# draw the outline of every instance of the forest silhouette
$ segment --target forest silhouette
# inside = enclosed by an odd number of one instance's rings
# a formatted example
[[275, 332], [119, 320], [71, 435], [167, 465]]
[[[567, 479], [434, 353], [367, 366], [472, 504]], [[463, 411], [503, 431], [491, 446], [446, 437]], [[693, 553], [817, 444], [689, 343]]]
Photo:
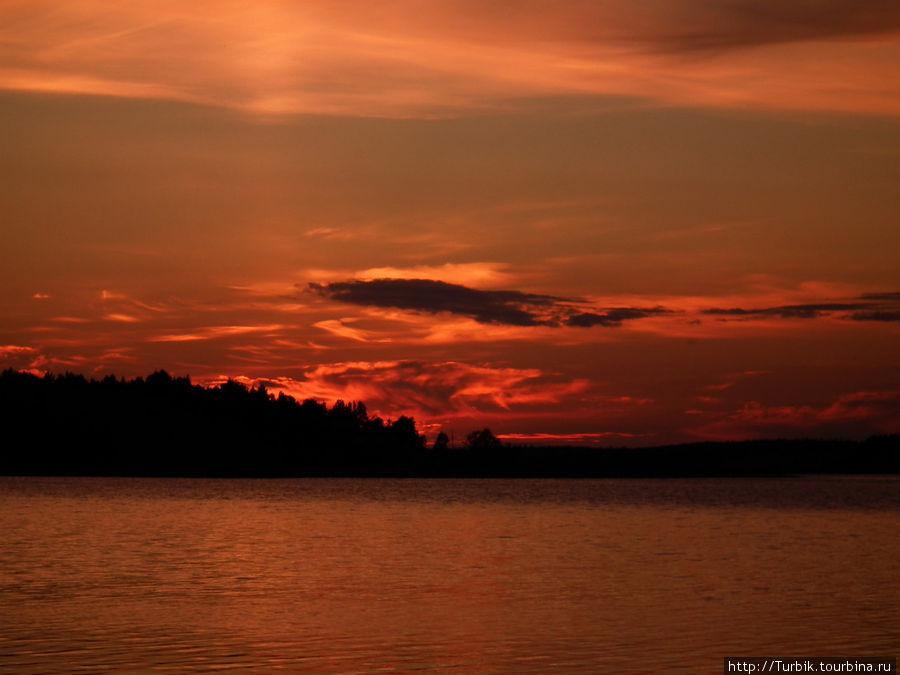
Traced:
[[634, 477], [751, 476], [842, 473], [861, 474], [900, 473], [900, 435], [874, 436], [863, 442], [840, 440], [768, 440], [700, 443], [650, 448], [600, 448], [504, 445], [488, 428], [474, 431], [457, 447], [443, 431], [429, 447], [410, 416], [387, 421], [368, 414], [365, 403], [337, 401], [330, 407], [313, 399], [299, 401], [283, 393], [274, 396], [262, 385], [250, 388], [232, 379], [212, 388], [193, 384], [188, 377], [173, 377], [164, 371], [130, 380], [110, 376], [97, 380], [71, 373], [38, 375], [9, 369], [0, 374], [0, 475], [72, 475], [257, 477], [324, 476], [547, 477]]

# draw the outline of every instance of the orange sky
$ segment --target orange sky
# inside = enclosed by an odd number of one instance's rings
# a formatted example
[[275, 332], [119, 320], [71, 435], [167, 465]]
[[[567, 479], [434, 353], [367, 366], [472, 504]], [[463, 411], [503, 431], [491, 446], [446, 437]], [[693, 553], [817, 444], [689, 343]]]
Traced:
[[385, 418], [411, 413], [431, 437], [442, 428], [459, 436], [485, 424], [508, 439], [640, 445], [707, 438], [822, 435], [856, 437], [900, 430], [900, 226], [900, 7], [892, 1], [509, 0], [249, 2], [129, 2], [116, 7], [94, 0], [0, 0], [0, 214], [0, 367], [136, 376], [161, 368], [210, 384], [231, 376], [304, 397], [361, 399]]

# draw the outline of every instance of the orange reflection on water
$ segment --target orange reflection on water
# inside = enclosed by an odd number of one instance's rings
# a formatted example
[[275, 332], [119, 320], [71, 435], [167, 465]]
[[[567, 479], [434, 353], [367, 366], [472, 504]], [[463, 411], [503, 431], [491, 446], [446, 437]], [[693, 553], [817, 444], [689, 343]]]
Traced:
[[898, 628], [892, 600], [900, 590], [893, 565], [900, 546], [896, 479], [832, 479], [633, 481], [394, 481], [336, 480], [254, 481], [4, 479], [0, 505], [4, 589], [0, 627], [7, 667], [23, 671], [68, 672], [74, 667], [177, 670], [226, 667], [317, 672], [426, 669], [430, 671], [715, 672], [726, 653], [890, 653]]

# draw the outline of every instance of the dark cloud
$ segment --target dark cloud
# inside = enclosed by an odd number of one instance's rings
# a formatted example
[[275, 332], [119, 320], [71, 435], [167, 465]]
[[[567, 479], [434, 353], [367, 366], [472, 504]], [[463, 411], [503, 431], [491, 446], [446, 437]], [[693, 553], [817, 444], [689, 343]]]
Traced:
[[553, 322], [542, 316], [542, 311], [553, 307], [561, 298], [505, 290], [493, 291], [479, 290], [439, 281], [420, 279], [378, 279], [370, 281], [353, 281], [324, 284], [309, 283], [310, 290], [332, 300], [355, 305], [388, 307], [433, 313], [447, 312], [471, 317], [480, 322], [524, 326], [546, 325]]
[[806, 319], [817, 318], [834, 312], [866, 309], [870, 306], [865, 303], [818, 303], [814, 304], [807, 304], [789, 305], [767, 308], [746, 309], [742, 308], [730, 308], [726, 309], [718, 308], [703, 310], [702, 314], [743, 317], [760, 317], [771, 316], [783, 318], [801, 318]]
[[567, 0], [563, 11], [558, 0], [448, 0], [441, 5], [448, 11], [443, 17], [458, 33], [480, 37], [491, 35], [499, 41], [528, 40], [630, 44], [648, 51], [666, 53], [696, 53], [722, 51], [763, 45], [825, 39], [849, 39], [900, 31], [900, 4], [895, 0]]
[[869, 293], [859, 296], [860, 299], [867, 300], [875, 300], [895, 302], [900, 302], [900, 292], [879, 292], [877, 293]]
[[[420, 279], [377, 279], [369, 281], [357, 280], [324, 284], [309, 283], [309, 290], [333, 301], [355, 305], [391, 308], [430, 313], [446, 312], [472, 318], [480, 323], [518, 326], [619, 327], [625, 322], [674, 313], [665, 307], [591, 307], [582, 300], [510, 290], [481, 290], [440, 281]], [[701, 314], [716, 317], [721, 321], [769, 318], [810, 320], [830, 316], [862, 322], [900, 322], [900, 292], [876, 292], [841, 301], [782, 305], [768, 307], [750, 307], [710, 308], [701, 310]]]
[[715, 0], [675, 2], [674, 19], [680, 14], [682, 21], [663, 27], [658, 34], [650, 36], [653, 43], [665, 50], [682, 51], [715, 51], [770, 44], [827, 39], [845, 39], [900, 31], [900, 4], [895, 0]]
[[672, 311], [659, 307], [653, 308], [612, 308], [602, 313], [584, 312], [570, 316], [565, 322], [567, 326], [586, 327], [600, 326], [609, 327], [615, 327], [621, 325], [622, 321], [646, 318], [670, 312]]
[[788, 319], [796, 318], [803, 319], [813, 319], [840, 313], [845, 317], [856, 321], [900, 321], [900, 292], [878, 292], [860, 295], [851, 302], [835, 302], [800, 304], [761, 308], [714, 308], [703, 310], [703, 314], [723, 317], [746, 318], [755, 318], [774, 317]]
[[900, 321], [900, 311], [883, 311], [877, 310], [875, 311], [866, 311], [856, 312], [850, 315], [849, 318], [856, 321], [870, 321], [889, 322]]
[[309, 289], [314, 293], [337, 302], [366, 306], [388, 307], [430, 313], [446, 312], [470, 317], [481, 323], [527, 326], [617, 327], [624, 321], [650, 317], [669, 311], [662, 308], [612, 308], [594, 312], [577, 306], [574, 300], [552, 296], [527, 293], [513, 290], [481, 290], [439, 281], [419, 279], [377, 279], [369, 281], [350, 281], [325, 284], [309, 283]]

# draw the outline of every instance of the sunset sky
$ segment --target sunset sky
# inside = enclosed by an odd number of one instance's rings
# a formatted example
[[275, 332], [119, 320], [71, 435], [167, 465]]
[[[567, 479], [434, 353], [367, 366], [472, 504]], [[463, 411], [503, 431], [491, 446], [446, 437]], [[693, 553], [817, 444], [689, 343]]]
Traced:
[[411, 414], [430, 439], [441, 429], [459, 436], [486, 425], [506, 440], [635, 446], [708, 439], [815, 436], [859, 438], [900, 431], [900, 7], [896, 0], [220, 0], [205, 1], [0, 0], [0, 367], [134, 377], [162, 369], [207, 385], [233, 378], [304, 398], [360, 400], [384, 419]]

